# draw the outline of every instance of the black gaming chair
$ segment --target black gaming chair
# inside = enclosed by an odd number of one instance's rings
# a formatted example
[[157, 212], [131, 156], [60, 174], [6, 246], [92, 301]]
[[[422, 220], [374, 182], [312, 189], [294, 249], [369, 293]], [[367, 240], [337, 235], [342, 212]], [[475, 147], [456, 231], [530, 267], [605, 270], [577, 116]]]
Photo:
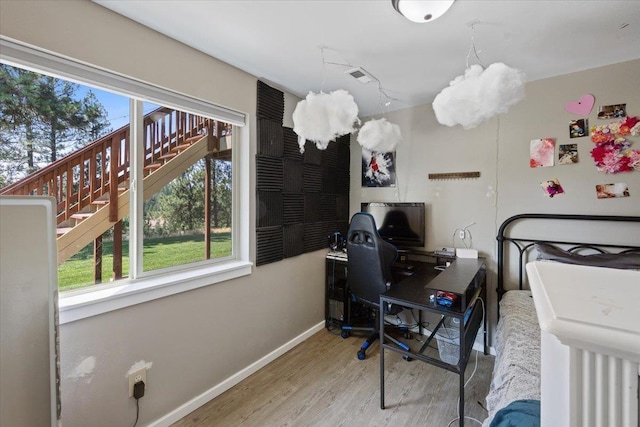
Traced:
[[[380, 310], [379, 298], [380, 294], [385, 292], [393, 282], [392, 265], [395, 261], [397, 256], [397, 248], [380, 237], [373, 217], [367, 213], [360, 212], [353, 215], [350, 224], [346, 241], [348, 264], [348, 288], [355, 300], [375, 309], [376, 319], [373, 327], [354, 327], [350, 325], [342, 325], [342, 338], [348, 337], [351, 331], [368, 331], [372, 332], [358, 352], [358, 359], [365, 360], [365, 350], [379, 337], [379, 317], [384, 310]], [[392, 338], [393, 342], [408, 351], [410, 347]], [[393, 314], [398, 313], [403, 308], [394, 306]]]

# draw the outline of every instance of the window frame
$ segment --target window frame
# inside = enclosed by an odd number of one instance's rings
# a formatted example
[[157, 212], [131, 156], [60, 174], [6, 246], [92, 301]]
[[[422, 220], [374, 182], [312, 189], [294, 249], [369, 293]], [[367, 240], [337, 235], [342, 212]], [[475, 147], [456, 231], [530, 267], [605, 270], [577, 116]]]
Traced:
[[[251, 274], [253, 264], [250, 260], [249, 206], [250, 202], [250, 118], [248, 114], [143, 82], [135, 79], [22, 44], [4, 37], [0, 37], [0, 59], [3, 63], [121, 94], [130, 98], [132, 144], [131, 148], [130, 219], [130, 247], [137, 249], [130, 251], [130, 262], [129, 277], [105, 284], [61, 293], [59, 297], [60, 324], [67, 323], [112, 311]], [[142, 219], [143, 189], [138, 187], [137, 182], [142, 182], [142, 156], [135, 141], [142, 141], [142, 105], [143, 101], [213, 118], [234, 125], [232, 171], [232, 255], [221, 260], [208, 260], [150, 272], [142, 272]]]

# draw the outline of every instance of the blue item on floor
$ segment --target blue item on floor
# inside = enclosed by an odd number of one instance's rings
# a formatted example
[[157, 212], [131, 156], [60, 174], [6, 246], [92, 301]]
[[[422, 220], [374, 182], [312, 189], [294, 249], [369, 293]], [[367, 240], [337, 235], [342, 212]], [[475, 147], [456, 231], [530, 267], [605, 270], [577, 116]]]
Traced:
[[498, 411], [491, 422], [490, 427], [540, 427], [540, 400], [516, 400]]

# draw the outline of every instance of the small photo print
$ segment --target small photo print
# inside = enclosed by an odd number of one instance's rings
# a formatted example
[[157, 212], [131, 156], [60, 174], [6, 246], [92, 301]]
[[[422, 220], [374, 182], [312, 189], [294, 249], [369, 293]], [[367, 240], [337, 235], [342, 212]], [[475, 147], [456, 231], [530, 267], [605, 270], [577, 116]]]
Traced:
[[539, 139], [531, 140], [530, 145], [530, 167], [533, 168], [554, 166], [554, 162], [555, 140], [552, 138], [543, 138]]
[[574, 120], [570, 121], [569, 126], [569, 133], [570, 138], [584, 137], [588, 135], [588, 119], [580, 119], [578, 120]]
[[600, 106], [599, 110], [597, 115], [598, 119], [604, 119], [621, 118], [626, 117], [626, 104], [616, 104], [614, 105]]
[[628, 187], [626, 183], [614, 183], [610, 184], [599, 184], [595, 186], [596, 190], [596, 195], [598, 199], [616, 198], [625, 197], [629, 197], [630, 195]]
[[544, 181], [540, 184], [543, 190], [548, 197], [552, 198], [559, 194], [563, 194], [564, 191], [557, 178], [555, 178], [550, 180]]
[[578, 157], [578, 151], [577, 144], [561, 144], [559, 146], [558, 163], [562, 165], [578, 163], [579, 158]]

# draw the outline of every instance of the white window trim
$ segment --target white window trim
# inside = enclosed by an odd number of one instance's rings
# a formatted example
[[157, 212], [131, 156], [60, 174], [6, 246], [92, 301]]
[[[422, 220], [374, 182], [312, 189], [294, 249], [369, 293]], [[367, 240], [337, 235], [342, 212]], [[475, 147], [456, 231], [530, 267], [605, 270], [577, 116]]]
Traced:
[[59, 323], [63, 324], [106, 313], [138, 304], [147, 302], [244, 276], [251, 273], [252, 263], [245, 261], [234, 261], [225, 263], [210, 265], [203, 267], [153, 276], [135, 280], [129, 279], [118, 281], [116, 285], [93, 291], [74, 295], [61, 296], [59, 300]]
[[232, 246], [234, 251], [232, 259], [227, 261], [207, 261], [184, 266], [181, 270], [164, 271], [138, 278], [127, 278], [109, 284], [80, 291], [62, 293], [59, 298], [60, 325], [116, 310], [251, 274], [253, 265], [250, 261], [249, 211], [250, 201], [250, 154], [249, 115], [161, 88], [124, 76], [29, 46], [0, 36], [0, 59], [5, 63], [85, 84], [125, 94], [139, 100], [144, 100], [189, 112], [206, 115], [234, 125], [233, 164], [232, 184], [233, 188]]
[[238, 126], [245, 126], [247, 114], [241, 112], [160, 87], [126, 76], [53, 53], [33, 47], [0, 35], [0, 59], [10, 65], [15, 65], [38, 73], [51, 75], [78, 83], [92, 86], [98, 84], [99, 88], [130, 96], [141, 100], [195, 114], [203, 115]]

